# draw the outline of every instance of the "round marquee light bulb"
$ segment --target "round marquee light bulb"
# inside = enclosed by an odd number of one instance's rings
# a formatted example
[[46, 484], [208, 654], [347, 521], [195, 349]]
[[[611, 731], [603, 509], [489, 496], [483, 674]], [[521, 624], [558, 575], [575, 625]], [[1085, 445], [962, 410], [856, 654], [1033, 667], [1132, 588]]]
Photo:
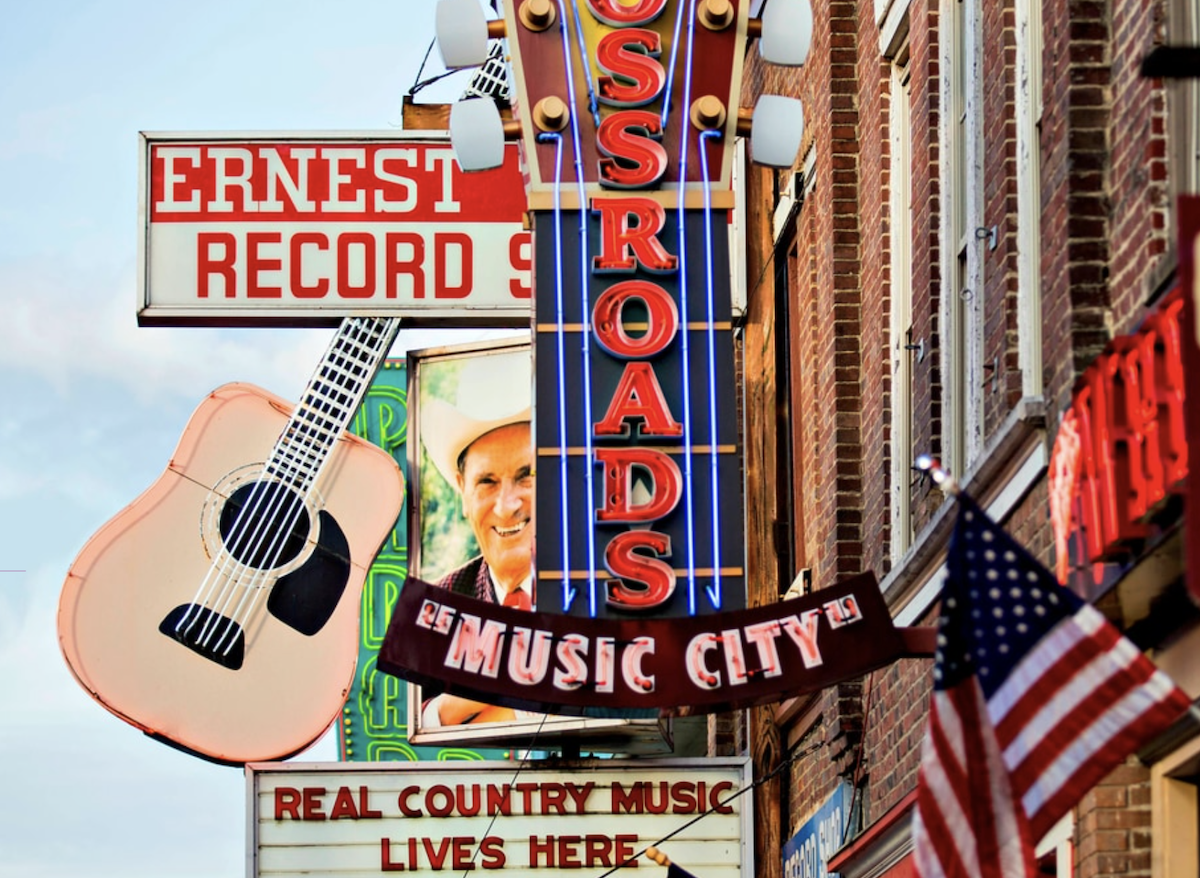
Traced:
[[725, 29], [734, 21], [735, 13], [732, 3], [728, 0], [702, 0], [697, 9], [697, 18], [704, 27], [710, 30], [717, 31]]
[[719, 98], [714, 95], [705, 95], [693, 101], [689, 114], [693, 126], [701, 130], [720, 129], [724, 124], [727, 116], [725, 107]]
[[539, 130], [550, 132], [559, 132], [565, 128], [570, 118], [570, 113], [566, 103], [557, 96], [551, 95], [538, 101], [535, 105], [533, 111], [534, 123]]
[[478, 0], [439, 0], [435, 13], [435, 35], [444, 66], [448, 69], [479, 66], [487, 60], [488, 25]]
[[450, 129], [451, 143], [460, 166], [466, 172], [482, 170], [498, 167], [503, 163], [505, 138], [503, 122], [494, 101], [488, 98], [467, 98], [452, 105], [450, 115]]
[[803, 107], [799, 99], [776, 95], [764, 94], [758, 98], [752, 115], [751, 154], [754, 163], [777, 168], [788, 168], [794, 165], [803, 138], [804, 122]]
[[518, 11], [518, 17], [523, 26], [530, 31], [539, 32], [546, 30], [555, 22], [557, 15], [555, 7], [551, 0], [524, 0]]

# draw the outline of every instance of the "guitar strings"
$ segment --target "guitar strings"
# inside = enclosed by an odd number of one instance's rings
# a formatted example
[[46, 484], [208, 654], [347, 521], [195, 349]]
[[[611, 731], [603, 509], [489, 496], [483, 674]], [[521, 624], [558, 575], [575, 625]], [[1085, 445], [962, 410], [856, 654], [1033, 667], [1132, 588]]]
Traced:
[[[299, 405], [293, 416], [297, 432], [309, 439], [314, 435], [324, 433], [323, 440], [315, 449], [316, 454], [308, 454], [310, 469], [303, 484], [304, 496], [310, 491], [330, 457], [334, 445], [352, 417], [380, 359], [388, 352], [399, 322], [392, 318], [381, 318], [361, 323], [361, 336], [348, 338], [347, 345], [355, 348], [353, 369], [336, 372], [332, 386], [335, 391], [341, 391], [341, 396], [326, 397], [330, 407], [321, 411], [320, 425], [300, 416]], [[270, 576], [270, 570], [276, 566], [286, 545], [286, 533], [292, 531], [304, 510], [303, 498], [299, 496], [290, 521], [282, 528], [277, 529], [270, 550], [271, 560], [269, 565], [260, 569], [245, 588], [242, 599], [234, 615], [234, 621], [243, 617], [242, 610], [249, 596], [249, 605], [245, 610], [244, 619], [252, 615], [265, 589], [257, 587]], [[312, 393], [328, 392], [329, 386], [320, 387], [314, 379]], [[234, 626], [232, 621], [215, 649], [219, 648]], [[340, 412], [336, 418], [327, 417], [330, 411]], [[225, 651], [226, 655], [233, 645], [231, 640]], [[339, 384], [337, 378], [345, 379], [345, 383]]]
[[[588, 210], [581, 141], [581, 131], [577, 114], [571, 113], [571, 120], [575, 171], [578, 194], [580, 261], [580, 290], [581, 304], [584, 423], [585, 465], [586, 509], [591, 510], [595, 508], [594, 472], [591, 463], [593, 455], [591, 430], [592, 416], [592, 386], [590, 364], [590, 316], [588, 296], [589, 275], [588, 268]], [[559, 10], [564, 23], [561, 29], [565, 71], [570, 105], [575, 106], [576, 100], [571, 61], [570, 40], [565, 21], [565, 10], [562, 0], [558, 0]], [[589, 612], [592, 617], [597, 616], [595, 540], [591, 538], [587, 539], [588, 559]], [[577, 4], [572, 0], [572, 7], [582, 36], [582, 31]], [[584, 72], [591, 91], [590, 72], [584, 55]]]
[[[338, 438], [351, 417], [380, 359], [387, 353], [399, 327], [396, 318], [347, 318], [309, 383], [304, 396], [275, 445], [245, 504], [240, 510], [219, 553], [220, 563], [215, 560], [176, 631], [191, 632], [205, 605], [212, 611], [196, 640], [205, 649], [218, 628], [217, 618], [225, 613], [241, 585], [241, 599], [225, 621], [223, 633], [213, 648], [214, 653], [223, 647], [226, 656], [236, 642], [237, 620], [251, 616], [264, 589], [257, 587], [266, 581], [288, 545], [288, 539], [306, 508], [304, 497], [316, 482]], [[282, 484], [294, 490], [276, 492], [268, 503], [269, 485]], [[324, 441], [314, 447], [294, 446], [297, 438], [310, 443], [315, 437]], [[347, 358], [360, 363], [357, 375], [348, 369], [344, 363]], [[257, 561], [257, 568], [238, 560], [238, 552], [248, 561]], [[214, 600], [214, 579], [223, 583]], [[264, 536], [273, 537], [264, 552]], [[258, 525], [247, 529], [248, 517]], [[267, 523], [280, 523], [272, 532]], [[248, 578], [244, 574], [252, 568], [256, 572]], [[340, 416], [330, 417], [341, 407]]]
[[[372, 318], [359, 321], [359, 335], [352, 335], [347, 341], [348, 346], [355, 348], [352, 367], [357, 366], [356, 374], [342, 366], [336, 377], [346, 379], [348, 387], [334, 381], [333, 387], [341, 391], [345, 398], [327, 397], [328, 409], [322, 410], [322, 416], [332, 411], [339, 412], [336, 418], [321, 418], [330, 425], [322, 428], [311, 423], [301, 424], [300, 405], [293, 414], [296, 431], [302, 434], [328, 433], [323, 442], [314, 448], [315, 454], [309, 454], [311, 471], [307, 475], [303, 488], [304, 496], [310, 491], [330, 458], [335, 443], [353, 416], [379, 362], [389, 349], [398, 328], [398, 318]], [[299, 497], [290, 521], [283, 527], [277, 529], [268, 553], [272, 556], [269, 564], [257, 570], [244, 587], [243, 596], [225, 633], [214, 649], [219, 649], [238, 619], [251, 617], [266, 589], [258, 586], [265, 583], [278, 563], [286, 543], [286, 533], [292, 531], [304, 509], [303, 497]], [[315, 378], [310, 389], [314, 395], [319, 393]], [[234, 644], [232, 639], [225, 648], [226, 655]]]
[[[690, 314], [688, 288], [686, 228], [685, 222], [686, 214], [687, 161], [689, 146], [689, 125], [683, 124], [680, 139], [680, 154], [678, 172], [679, 185], [677, 210], [680, 296], [684, 327], [682, 338], [682, 379], [684, 422], [684, 441], [687, 452], [683, 455], [684, 469], [687, 551], [688, 598], [690, 615], [696, 614], [696, 570], [695, 557], [694, 490], [692, 480], [692, 435], [690, 361]], [[682, 107], [690, 109], [694, 39], [695, 0], [689, 0], [686, 59]]]
[[[213, 612], [196, 639], [202, 648], [207, 648], [217, 625], [216, 618], [224, 614], [231, 601], [238, 595], [238, 585], [246, 585], [234, 614], [227, 616], [223, 634], [213, 651], [219, 649], [236, 625], [235, 618], [244, 606], [249, 589], [255, 582], [246, 583], [242, 575], [230, 576], [229, 570], [243, 572], [247, 566], [238, 560], [237, 553], [252, 549], [251, 560], [262, 550], [262, 539], [270, 521], [277, 515], [286, 495], [282, 492], [276, 495], [268, 508], [264, 508], [264, 499], [268, 493], [268, 485], [284, 483], [282, 462], [291, 458], [291, 479], [303, 475], [303, 465], [299, 458], [287, 453], [298, 432], [302, 436], [311, 428], [303, 423], [306, 405], [311, 406], [314, 395], [332, 407], [333, 400], [317, 393], [321, 379], [335, 361], [340, 350], [361, 327], [360, 321], [348, 318], [344, 321], [321, 362], [310, 379], [303, 396], [270, 453], [248, 501], [241, 510], [222, 548], [221, 563], [210, 568], [210, 579], [215, 572], [222, 586], [214, 603], [209, 607]], [[296, 509], [288, 526], [275, 529], [275, 540], [264, 558], [273, 553], [273, 567], [281, 552], [282, 534], [291, 529], [300, 514]], [[245, 521], [247, 517], [257, 525], [251, 530], [246, 530]], [[226, 656], [236, 640], [236, 634], [225, 649]], [[211, 599], [207, 594], [203, 602], [208, 603]], [[323, 416], [328, 413], [327, 409], [320, 412]]]
[[[336, 337], [330, 353], [317, 368], [264, 469], [264, 476], [274, 476], [286, 485], [290, 478], [297, 480], [290, 487], [306, 494], [316, 479], [315, 471], [306, 481], [306, 470], [323, 462], [320, 445], [307, 448], [296, 441], [309, 442], [318, 428], [305, 414], [314, 409], [313, 400], [321, 404], [315, 407], [323, 419], [338, 406], [336, 396], [329, 394], [329, 389], [343, 389], [338, 380], [353, 382], [354, 377], [349, 371], [338, 371], [338, 361], [332, 353], [347, 354], [344, 349], [355, 346], [362, 350], [355, 336], [357, 332], [369, 333], [372, 327], [355, 322]], [[213, 647], [214, 653], [224, 647], [226, 656], [236, 640], [235, 630], [239, 619], [250, 618], [270, 571], [277, 565], [287, 544], [287, 536], [299, 520], [303, 503], [296, 504], [297, 495], [280, 492], [276, 501], [266, 510], [261, 510], [249, 557], [256, 560], [262, 552], [263, 567], [250, 568], [244, 563], [239, 565], [238, 574], [227, 583], [229, 598], [241, 596], [229, 617], [221, 637]], [[281, 516], [279, 511], [290, 498], [292, 507]], [[270, 546], [263, 553], [263, 537], [271, 538]], [[324, 444], [327, 448], [337, 438], [334, 433]], [[208, 647], [207, 637], [202, 633], [202, 646]], [[244, 572], [254, 568], [254, 573], [247, 578]], [[287, 462], [286, 470], [279, 464]], [[224, 643], [234, 633], [234, 639]]]
[[[336, 397], [326, 395], [330, 387], [341, 389], [335, 381], [322, 385], [318, 379], [328, 379], [334, 358], [332, 352], [353, 342], [352, 328], [336, 337], [329, 354], [318, 368], [264, 467], [260, 484], [282, 484], [294, 490], [277, 492], [266, 509], [260, 498], [253, 508], [257, 526], [249, 536], [231, 533], [230, 544], [238, 542], [238, 548], [247, 553], [245, 561], [239, 561], [236, 550], [231, 547], [225, 561], [239, 570], [239, 575], [228, 580], [222, 594], [226, 596], [219, 610], [223, 614], [231, 599], [238, 596], [238, 586], [242, 586], [239, 602], [227, 619], [222, 635], [213, 648], [214, 653], [224, 645], [226, 656], [236, 640], [236, 620], [240, 619], [249, 597], [258, 595], [256, 589], [278, 563], [288, 543], [288, 537], [304, 512], [304, 497], [315, 480], [315, 475], [305, 480], [306, 470], [321, 462], [319, 445], [309, 450], [296, 443], [297, 438], [309, 442], [321, 432], [326, 432], [325, 444], [330, 447], [337, 434], [313, 420], [309, 413], [316, 414], [322, 423], [336, 427], [336, 421], [327, 417], [337, 404]], [[201, 646], [207, 647], [212, 633], [201, 631]], [[246, 580], [244, 571], [256, 563], [257, 573]], [[313, 398], [326, 402], [327, 408], [313, 408]], [[264, 551], [263, 540], [268, 537], [271, 541]], [[232, 633], [235, 637], [226, 646], [225, 641]], [[279, 481], [271, 483], [267, 476], [274, 476]]]
[[[215, 575], [222, 588], [213, 601], [211, 585], [202, 599], [212, 612], [196, 639], [201, 648], [206, 648], [216, 628], [218, 615], [227, 618], [224, 632], [214, 651], [219, 648], [235, 625], [232, 618], [225, 615], [227, 607], [236, 596], [240, 577], [228, 575], [231, 570], [245, 569], [243, 563], [238, 560], [238, 553], [249, 550], [260, 551], [262, 538], [268, 522], [277, 512], [284, 495], [279, 493], [268, 508], [263, 508], [270, 485], [280, 483], [268, 477], [279, 477], [280, 462], [287, 457], [286, 450], [292, 441], [305, 406], [311, 399], [313, 390], [341, 347], [360, 325], [356, 320], [346, 318], [309, 381], [302, 399], [275, 443], [245, 505], [240, 509], [228, 537], [218, 549], [220, 564], [214, 563], [205, 582]], [[293, 467], [295, 476], [302, 474], [298, 461]], [[236, 634], [226, 650], [226, 655], [236, 640]], [[245, 594], [243, 590], [239, 608], [244, 605]], [[247, 530], [247, 519], [256, 526]]]
[[565, 320], [563, 296], [564, 281], [563, 273], [562, 220], [561, 200], [562, 154], [563, 138], [560, 132], [548, 132], [538, 136], [542, 142], [554, 140], [556, 147], [554, 195], [555, 273], [556, 313], [556, 339], [558, 394], [559, 468], [561, 500], [559, 504], [561, 512], [561, 561], [564, 578], [561, 601], [564, 612], [569, 611], [574, 595], [570, 582], [569, 523], [568, 445], [567, 440], [565, 354], [564, 327]]
[[711, 188], [707, 155], [706, 140], [721, 138], [722, 132], [718, 129], [707, 129], [700, 133], [698, 144], [701, 162], [704, 200], [704, 217], [706, 253], [706, 279], [708, 368], [710, 469], [712, 536], [712, 557], [713, 583], [709, 590], [710, 604], [719, 611], [722, 603], [720, 549], [720, 515], [717, 416], [715, 360], [715, 287], [713, 258]]

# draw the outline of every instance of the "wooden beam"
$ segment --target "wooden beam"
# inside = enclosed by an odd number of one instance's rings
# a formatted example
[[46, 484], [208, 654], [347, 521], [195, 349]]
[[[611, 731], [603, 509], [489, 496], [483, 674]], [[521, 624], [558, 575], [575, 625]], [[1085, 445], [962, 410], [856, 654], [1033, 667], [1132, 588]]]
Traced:
[[896, 629], [899, 633], [903, 642], [903, 651], [898, 658], [931, 658], [936, 654], [937, 638], [937, 629], [932, 627], [901, 627]]
[[1140, 72], [1142, 77], [1151, 78], [1200, 79], [1200, 46], [1172, 45], [1162, 45], [1156, 47], [1142, 59]]
[[[406, 130], [421, 130], [448, 131], [451, 104], [447, 103], [420, 104], [414, 102], [411, 95], [405, 95], [402, 100], [402, 127]], [[514, 122], [511, 107], [501, 105], [500, 112], [502, 122], [507, 124]]]

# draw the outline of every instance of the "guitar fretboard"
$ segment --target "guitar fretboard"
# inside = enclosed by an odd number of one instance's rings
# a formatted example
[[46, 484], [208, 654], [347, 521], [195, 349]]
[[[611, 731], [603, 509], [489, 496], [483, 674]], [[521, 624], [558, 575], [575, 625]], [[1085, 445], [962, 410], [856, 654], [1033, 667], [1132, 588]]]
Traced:
[[356, 318], [344, 318], [325, 356], [310, 380], [288, 423], [277, 441], [265, 466], [265, 473], [302, 493], [307, 493], [315, 483], [336, 441], [349, 424], [383, 359], [389, 351], [399, 329], [399, 318]]

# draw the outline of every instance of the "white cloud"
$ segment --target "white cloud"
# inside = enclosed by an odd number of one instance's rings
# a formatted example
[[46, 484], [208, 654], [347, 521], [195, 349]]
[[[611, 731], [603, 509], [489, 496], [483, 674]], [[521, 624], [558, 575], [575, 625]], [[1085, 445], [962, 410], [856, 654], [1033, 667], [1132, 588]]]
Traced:
[[298, 395], [332, 336], [332, 330], [311, 330], [179, 328], [138, 328], [135, 317], [135, 277], [129, 270], [107, 289], [86, 281], [82, 267], [67, 265], [51, 274], [32, 266], [0, 268], [0, 290], [10, 290], [7, 319], [0, 322], [0, 364], [33, 380], [43, 380], [63, 396], [84, 376], [93, 381], [111, 381], [118, 399], [122, 390], [142, 403], [179, 397], [199, 399], [217, 384], [238, 379], [260, 384], [281, 395]]

